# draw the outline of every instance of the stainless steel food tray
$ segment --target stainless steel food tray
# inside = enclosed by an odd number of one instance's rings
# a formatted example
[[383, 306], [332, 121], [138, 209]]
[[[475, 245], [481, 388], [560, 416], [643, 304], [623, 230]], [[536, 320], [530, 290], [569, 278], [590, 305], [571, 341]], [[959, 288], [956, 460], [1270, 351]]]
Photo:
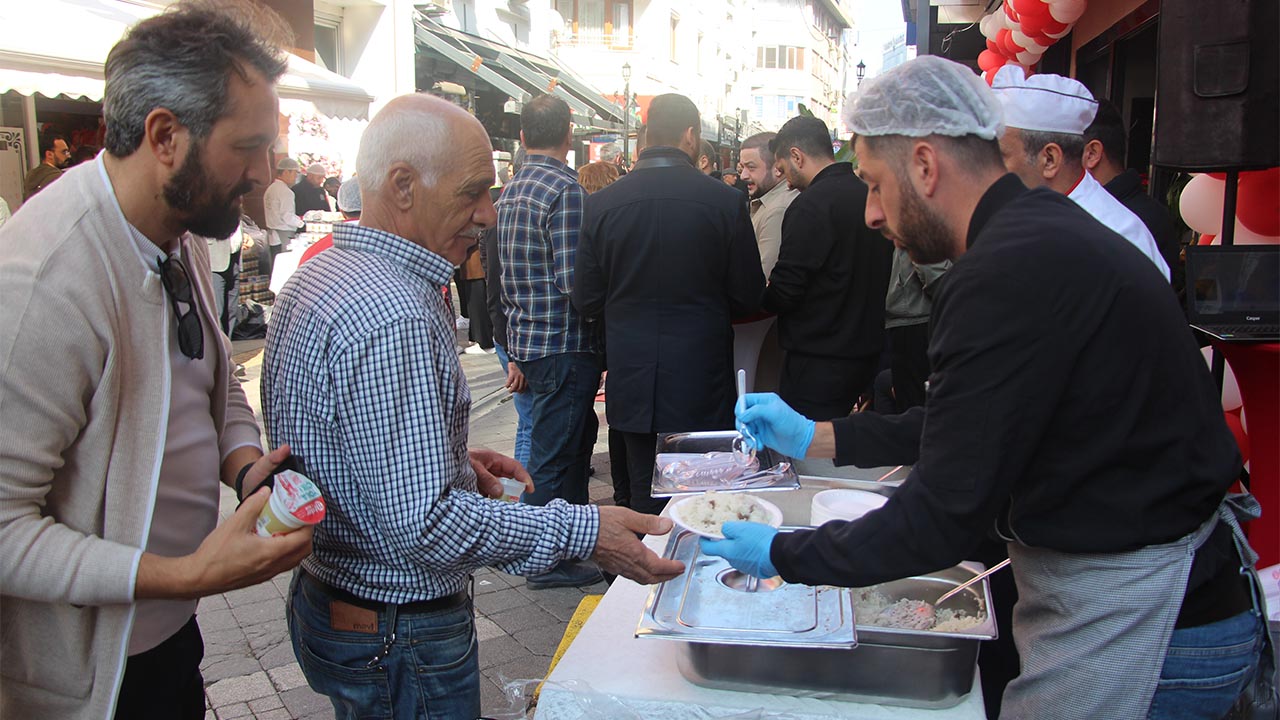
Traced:
[[776, 578], [760, 580], [754, 593], [746, 591], [748, 577], [733, 569], [723, 558], [701, 554], [697, 535], [685, 531], [672, 532], [664, 556], [684, 562], [687, 571], [681, 578], [654, 586], [647, 601], [644, 615], [636, 633], [637, 637], [708, 641], [727, 645], [778, 646], [816, 648], [850, 648], [858, 643], [850, 594], [844, 589], [787, 584]]
[[[658, 435], [656, 450], [657, 455], [651, 487], [651, 497], [670, 497], [701, 493], [709, 490], [724, 491], [748, 491], [753, 492], [791, 490], [800, 488], [800, 479], [790, 459], [767, 448], [757, 452], [761, 471], [739, 477], [729, 482], [693, 483], [679, 483], [668, 480], [662, 472], [671, 455], [694, 455], [718, 451], [727, 452], [732, 451], [733, 441], [738, 435], [734, 430], [721, 431], [666, 433]], [[783, 462], [785, 467], [777, 467]]]
[[[664, 556], [685, 561], [686, 571], [681, 577], [652, 588], [636, 635], [684, 642], [678, 668], [692, 683], [713, 688], [819, 697], [828, 699], [941, 709], [958, 704], [972, 689], [979, 641], [996, 637], [995, 622], [988, 611], [982, 624], [962, 634], [882, 628], [854, 622], [854, 628], [839, 627], [840, 643], [813, 642], [793, 630], [809, 624], [798, 619], [815, 617], [810, 608], [823, 601], [854, 618], [853, 591], [839, 588], [798, 586], [773, 581], [765, 592], [746, 593], [722, 582], [728, 566], [722, 559], [701, 555], [694, 535], [679, 532], [669, 539]], [[931, 600], [984, 569], [980, 564], [966, 563], [954, 568], [876, 586], [889, 597]], [[956, 596], [959, 606], [949, 601], [944, 607], [991, 608], [990, 588], [984, 580]], [[772, 633], [738, 625], [760, 625], [762, 620], [774, 623]], [[682, 611], [692, 595], [701, 613]]]

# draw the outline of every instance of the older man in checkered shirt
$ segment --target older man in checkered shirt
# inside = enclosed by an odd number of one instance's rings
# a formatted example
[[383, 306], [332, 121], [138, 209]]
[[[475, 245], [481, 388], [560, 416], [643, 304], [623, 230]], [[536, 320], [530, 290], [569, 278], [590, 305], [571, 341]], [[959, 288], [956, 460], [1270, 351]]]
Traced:
[[680, 563], [661, 559], [640, 544], [635, 533], [665, 533], [671, 522], [618, 508], [551, 502], [544, 507], [499, 502], [496, 475], [529, 479], [517, 462], [493, 452], [466, 448], [470, 395], [454, 349], [452, 315], [439, 290], [496, 215], [488, 191], [493, 179], [490, 142], [481, 124], [456, 106], [426, 95], [395, 98], [372, 120], [363, 137], [357, 161], [364, 203], [361, 223], [335, 226], [333, 248], [301, 267], [282, 290], [275, 305], [264, 364], [263, 413], [273, 445], [288, 444], [328, 500], [328, 515], [315, 532], [314, 552], [297, 575], [290, 594], [289, 621], [295, 653], [311, 686], [330, 697], [340, 718], [474, 718], [480, 713], [478, 660], [469, 585], [472, 570], [485, 565], [524, 575], [539, 573], [566, 558], [593, 558], [603, 567], [646, 584], [667, 579], [684, 570]]

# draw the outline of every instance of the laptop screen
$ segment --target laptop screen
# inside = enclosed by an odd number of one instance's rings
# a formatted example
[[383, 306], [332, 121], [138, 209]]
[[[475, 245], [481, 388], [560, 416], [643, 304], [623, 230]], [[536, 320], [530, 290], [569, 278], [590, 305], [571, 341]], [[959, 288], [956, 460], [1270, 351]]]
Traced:
[[1193, 246], [1186, 249], [1188, 302], [1192, 322], [1196, 324], [1231, 323], [1275, 324], [1280, 318], [1280, 246], [1266, 245], [1240, 246]]

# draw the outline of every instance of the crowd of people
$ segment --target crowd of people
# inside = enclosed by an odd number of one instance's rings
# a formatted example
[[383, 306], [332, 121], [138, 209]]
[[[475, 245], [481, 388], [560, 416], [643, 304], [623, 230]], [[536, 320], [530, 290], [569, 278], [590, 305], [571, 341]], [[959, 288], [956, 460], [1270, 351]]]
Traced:
[[[284, 57], [248, 20], [208, 3], [182, 3], [133, 27], [107, 57], [104, 152], [63, 173], [55, 142], [45, 185], [0, 231], [0, 469], [1, 715], [17, 717], [204, 717], [196, 600], [295, 570], [286, 613], [292, 646], [310, 686], [331, 698], [338, 717], [479, 717], [480, 680], [470, 574], [486, 565], [526, 576], [530, 590], [584, 585], [619, 575], [647, 585], [679, 576], [683, 563], [657, 556], [639, 538], [672, 529], [651, 489], [658, 433], [741, 428], [782, 454], [863, 465], [914, 464], [910, 477], [883, 508], [858, 521], [787, 533], [756, 523], [731, 523], [702, 549], [753, 575], [799, 583], [861, 586], [947, 567], [981, 552], [1014, 559], [1010, 591], [995, 609], [1009, 643], [983, 668], [990, 713], [1007, 717], [1221, 717], [1267, 663], [1252, 552], [1239, 529], [1257, 505], [1227, 493], [1241, 467], [1215, 388], [1171, 290], [1167, 225], [1136, 197], [1116, 159], [1115, 122], [1075, 80], [1002, 70], [991, 89], [963, 65], [924, 56], [867, 83], [850, 112], [859, 167], [835, 159], [829, 127], [808, 116], [743, 141], [734, 173], [718, 172], [693, 101], [674, 93], [652, 99], [634, 166], [609, 157], [574, 170], [567, 163], [574, 136], [567, 104], [548, 94], [523, 103], [516, 172], [499, 184], [489, 134], [472, 114], [423, 93], [393, 98], [367, 124], [356, 161], [357, 181], [330, 183], [323, 166], [273, 158]], [[285, 283], [273, 307], [263, 364], [261, 429], [236, 378], [224, 323], [229, 250], [213, 244], [245, 232], [242, 196], [266, 189], [268, 248], [284, 247], [308, 211], [338, 206], [348, 215]], [[463, 278], [469, 315], [482, 316], [520, 414], [514, 459], [467, 443], [471, 396], [456, 350], [455, 310], [443, 290], [476, 253]], [[268, 538], [253, 532], [276, 470], [287, 463], [321, 487], [328, 513], [319, 525]], [[587, 489], [602, 373], [617, 504], [591, 505]], [[783, 355], [776, 379], [758, 370], [753, 384], [779, 391], [735, 396], [738, 360], [772, 342]], [[219, 482], [233, 489], [242, 506], [218, 524]], [[520, 503], [501, 502], [503, 477], [525, 485]]]

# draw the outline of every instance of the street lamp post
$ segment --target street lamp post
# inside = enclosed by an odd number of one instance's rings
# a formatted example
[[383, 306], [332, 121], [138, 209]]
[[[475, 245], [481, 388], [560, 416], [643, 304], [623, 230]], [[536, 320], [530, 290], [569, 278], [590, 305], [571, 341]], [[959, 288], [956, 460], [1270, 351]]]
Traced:
[[624, 63], [621, 70], [624, 81], [623, 106], [623, 162], [624, 166], [630, 166], [629, 146], [629, 114], [630, 96], [629, 81], [631, 74], [631, 67], [628, 63]]
[[865, 76], [866, 70], [866, 66], [864, 62], [860, 60], [856, 66], [856, 77], [859, 88]]

